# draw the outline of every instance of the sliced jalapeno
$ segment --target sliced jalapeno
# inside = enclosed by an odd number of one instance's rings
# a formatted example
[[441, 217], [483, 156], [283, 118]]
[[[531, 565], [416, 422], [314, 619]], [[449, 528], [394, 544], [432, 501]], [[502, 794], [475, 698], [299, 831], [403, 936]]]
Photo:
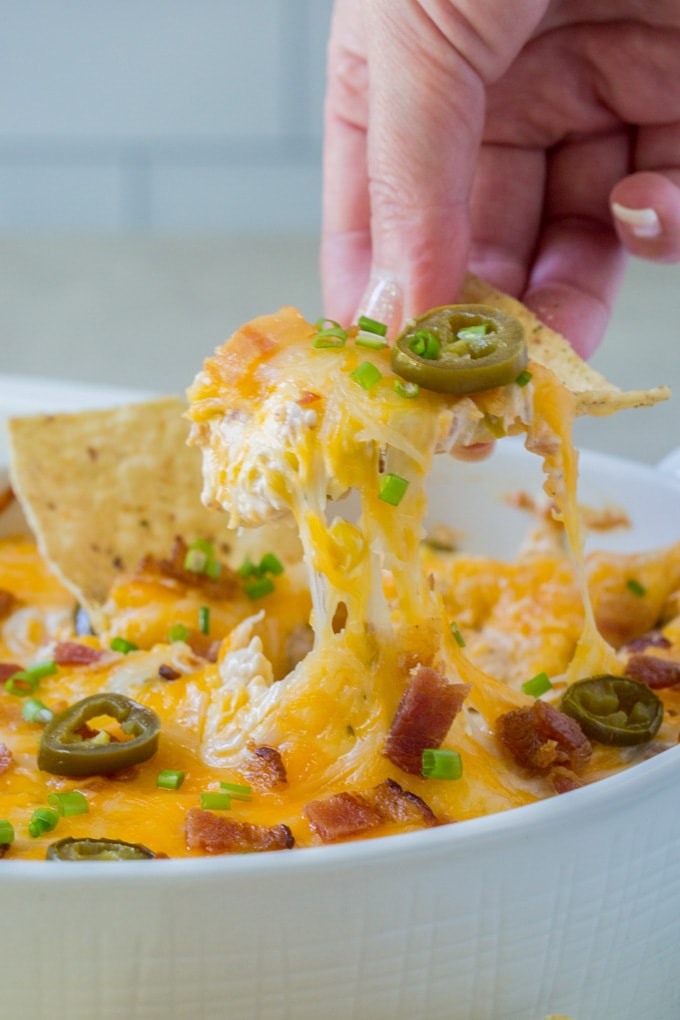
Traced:
[[[122, 694], [104, 692], [90, 696], [69, 707], [52, 719], [44, 728], [37, 759], [39, 769], [61, 776], [80, 776], [112, 773], [149, 759], [157, 750], [161, 724], [158, 715], [152, 710], [139, 704]], [[84, 737], [81, 732], [89, 721], [100, 716], [110, 716], [116, 719], [126, 735], [130, 734], [132, 739], [125, 741], [98, 742], [92, 738]]]
[[628, 677], [603, 674], [575, 682], [565, 691], [560, 708], [577, 721], [587, 736], [604, 744], [622, 746], [639, 744], [650, 740], [658, 730], [663, 718], [664, 707], [658, 696], [645, 684]]
[[514, 382], [527, 365], [528, 353], [523, 327], [519, 320], [490, 306], [471, 304], [446, 306], [434, 309], [414, 321], [397, 337], [392, 356], [392, 368], [397, 375], [426, 389], [438, 392], [460, 394], [477, 392]]
[[49, 845], [46, 852], [46, 860], [69, 861], [96, 861], [152, 859], [158, 856], [144, 845], [105, 838], [76, 838], [68, 837], [55, 842]]

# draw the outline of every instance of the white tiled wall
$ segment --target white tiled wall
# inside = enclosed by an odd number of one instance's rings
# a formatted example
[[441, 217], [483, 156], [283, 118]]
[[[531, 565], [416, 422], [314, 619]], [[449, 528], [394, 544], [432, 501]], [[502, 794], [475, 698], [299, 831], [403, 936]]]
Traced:
[[326, 43], [332, 0], [0, 0], [0, 231], [49, 230], [180, 230], [309, 233], [318, 230], [320, 194], [320, 143]]

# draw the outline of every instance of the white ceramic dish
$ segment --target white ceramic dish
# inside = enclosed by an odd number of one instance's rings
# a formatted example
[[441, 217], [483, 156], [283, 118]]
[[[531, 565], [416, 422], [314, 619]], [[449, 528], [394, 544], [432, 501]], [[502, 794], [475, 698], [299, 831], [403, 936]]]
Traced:
[[[0, 861], [0, 959], [3, 976], [0, 1016], [20, 1020], [318, 1020], [542, 1020], [550, 1012], [581, 1020], [672, 1020], [680, 1015], [680, 746], [604, 782], [526, 808], [425, 832], [332, 847], [244, 857], [57, 866], [33, 862]], [[512, 552], [522, 535], [526, 520], [502, 501], [508, 491], [540, 486], [540, 466], [516, 442], [505, 442], [486, 465], [437, 464], [431, 489], [432, 516], [465, 528], [471, 547], [494, 553]], [[607, 537], [609, 547], [645, 549], [680, 538], [680, 484], [674, 474], [594, 454], [583, 455], [581, 497], [591, 505], [621, 505], [631, 514], [632, 529]], [[95, 391], [75, 388], [65, 406], [53, 391], [51, 408], [96, 403]], [[11, 413], [43, 409], [44, 389]]]

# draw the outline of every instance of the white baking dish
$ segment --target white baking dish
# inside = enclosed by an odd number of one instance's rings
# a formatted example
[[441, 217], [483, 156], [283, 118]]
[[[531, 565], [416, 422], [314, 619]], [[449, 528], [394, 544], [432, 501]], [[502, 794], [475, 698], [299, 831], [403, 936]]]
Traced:
[[[407, 835], [329, 847], [260, 855], [135, 863], [70, 864], [0, 861], [0, 964], [3, 974], [0, 1016], [13, 1020], [333, 1020], [541, 1020], [549, 1013], [579, 1020], [672, 1020], [680, 1015], [680, 747], [593, 786], [503, 814]], [[540, 463], [513, 441], [500, 444], [492, 460], [477, 466], [438, 460], [430, 489], [432, 517], [463, 528], [470, 549], [511, 556], [525, 531], [526, 516], [506, 506], [505, 495], [520, 488], [536, 492], [541, 483]], [[587, 453], [582, 456], [581, 500], [592, 505], [625, 507], [633, 527], [598, 538], [598, 546], [644, 550], [680, 538], [680, 484], [673, 472]], [[84, 390], [67, 407], [97, 402], [95, 392]], [[37, 410], [45, 391], [22, 404], [25, 411]]]

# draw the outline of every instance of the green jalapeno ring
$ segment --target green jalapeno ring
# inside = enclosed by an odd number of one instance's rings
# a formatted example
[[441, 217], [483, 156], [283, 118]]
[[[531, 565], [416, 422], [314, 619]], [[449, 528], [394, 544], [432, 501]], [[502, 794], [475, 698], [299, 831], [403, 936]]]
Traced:
[[616, 746], [630, 746], [650, 741], [658, 730], [663, 719], [664, 707], [659, 697], [645, 684], [629, 677], [603, 674], [578, 681], [568, 687], [561, 701], [560, 709], [578, 722], [586, 736], [604, 744]]
[[[397, 375], [426, 389], [437, 392], [461, 394], [478, 392], [514, 382], [528, 363], [528, 352], [522, 324], [514, 317], [487, 305], [470, 304], [445, 306], [434, 309], [410, 323], [396, 339], [392, 355], [392, 368]], [[421, 353], [416, 338], [428, 333], [438, 340], [439, 350], [434, 357]], [[485, 327], [485, 332], [476, 337], [473, 333], [479, 327]]]
[[153, 859], [158, 855], [142, 844], [133, 843], [107, 838], [79, 838], [67, 837], [49, 845], [46, 852], [46, 860], [67, 861], [111, 861]]
[[[157, 751], [161, 724], [158, 715], [152, 710], [135, 702], [123, 694], [103, 692], [83, 699], [55, 716], [45, 727], [39, 749], [37, 763], [40, 769], [60, 776], [83, 776], [116, 772], [149, 759]], [[89, 720], [100, 716], [111, 716], [119, 722], [124, 733], [133, 735], [129, 741], [98, 744], [82, 738], [79, 733]]]

